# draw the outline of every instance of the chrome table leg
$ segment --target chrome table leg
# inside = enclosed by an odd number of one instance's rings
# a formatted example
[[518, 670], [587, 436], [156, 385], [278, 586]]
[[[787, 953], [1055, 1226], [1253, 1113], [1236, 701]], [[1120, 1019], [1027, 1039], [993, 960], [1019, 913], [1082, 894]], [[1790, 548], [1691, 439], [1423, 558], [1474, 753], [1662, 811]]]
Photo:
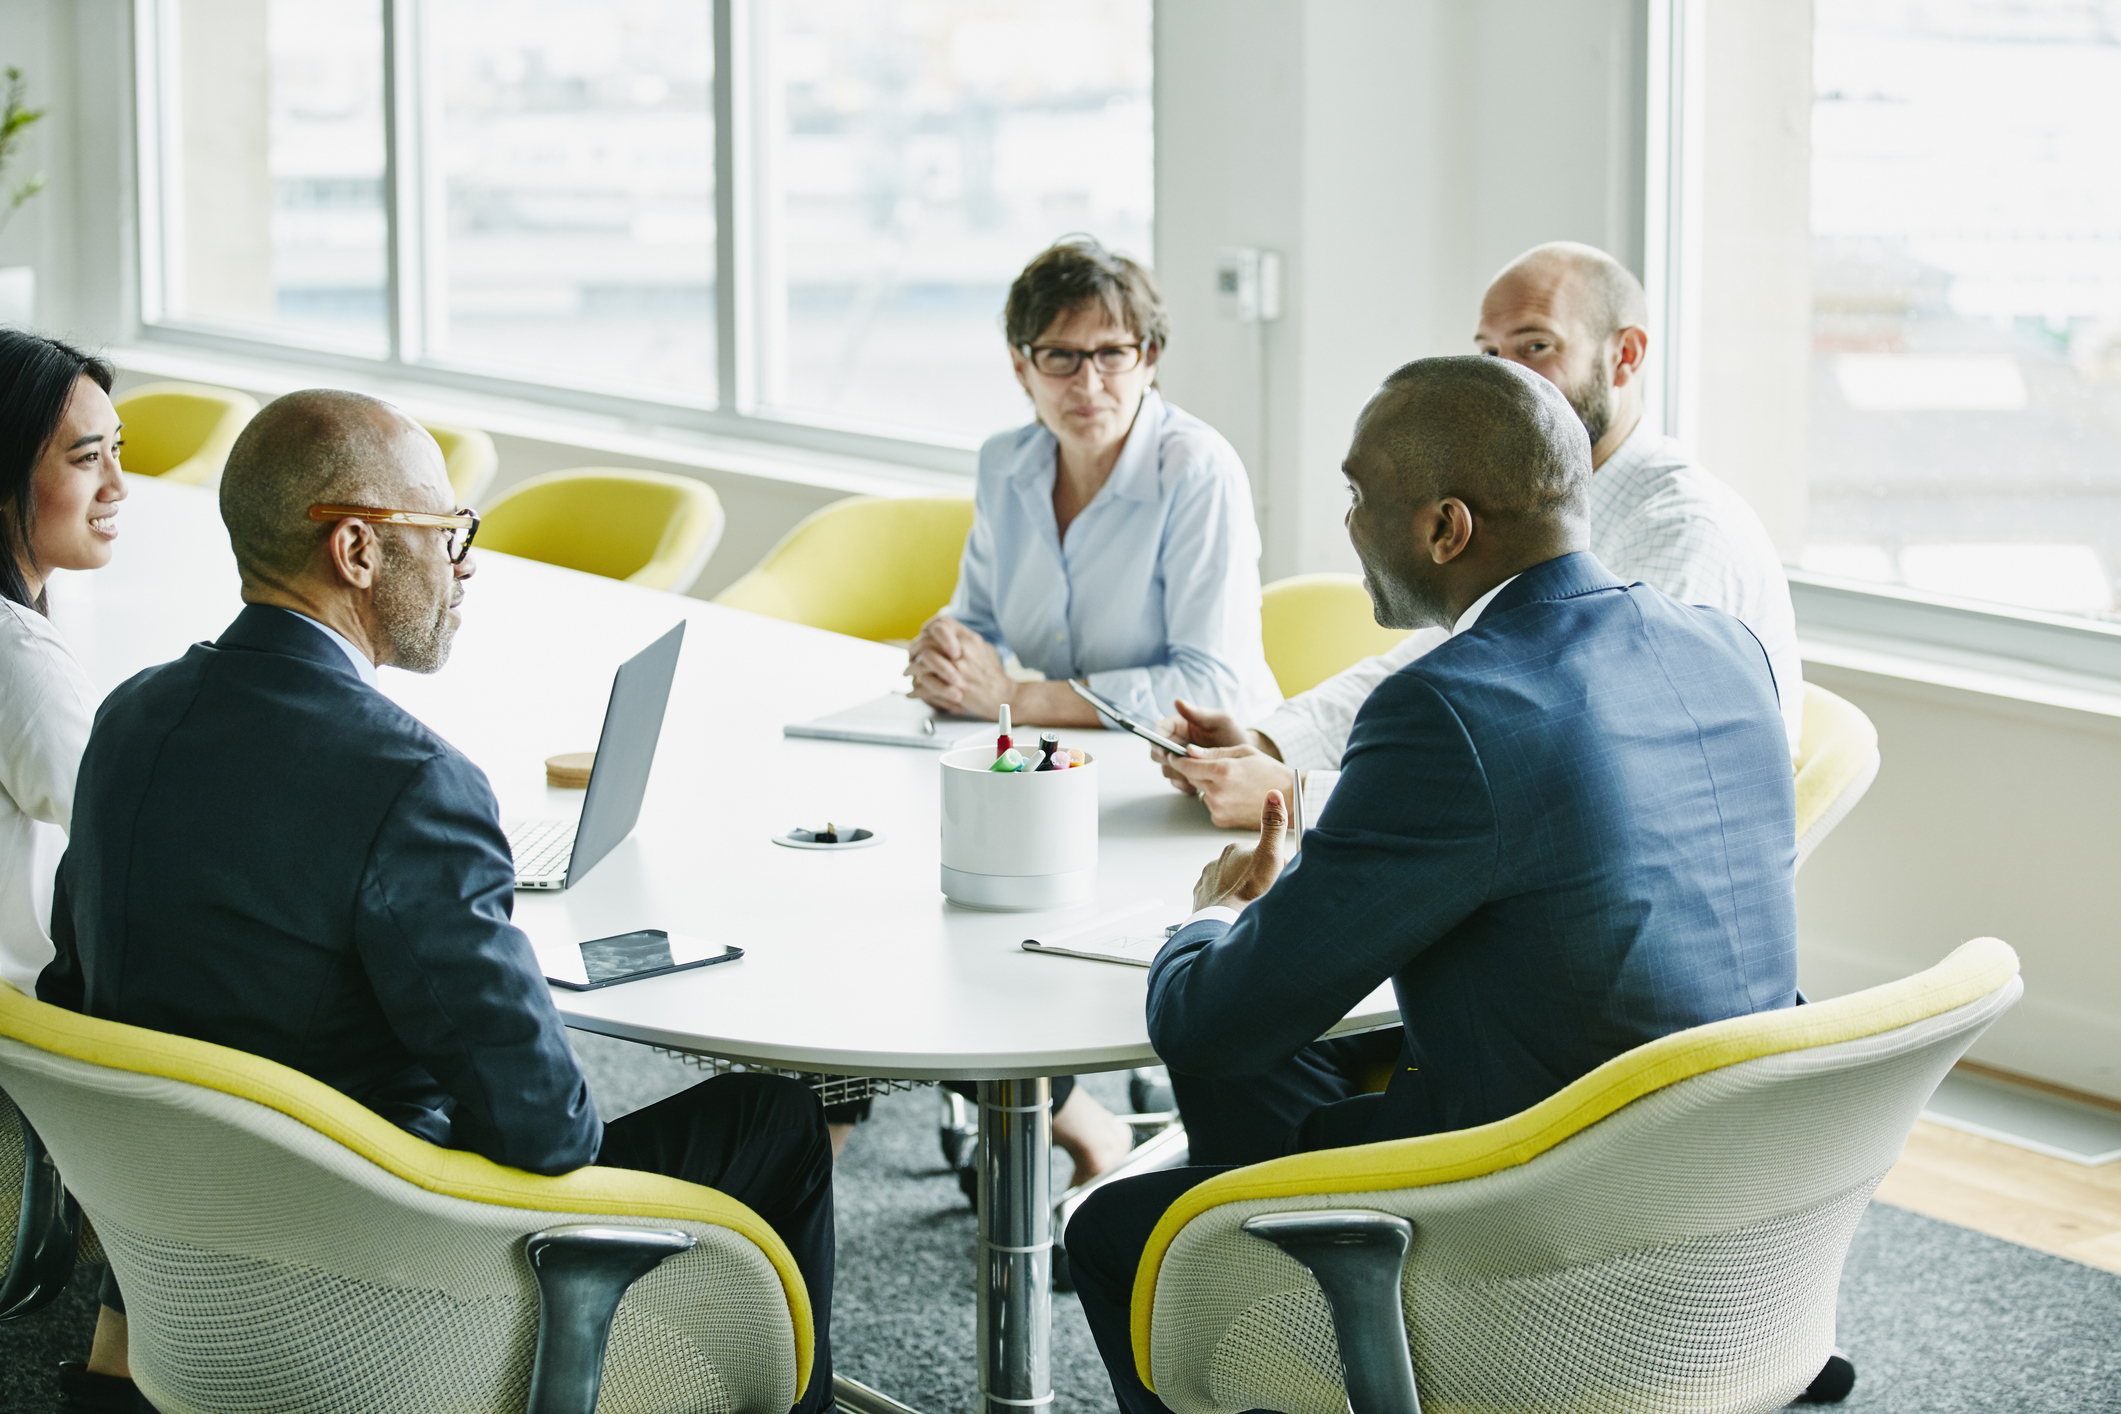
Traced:
[[1050, 1362], [1052, 1203], [1050, 1191], [1051, 1107], [1048, 1079], [979, 1081], [978, 1218], [982, 1264], [977, 1304], [981, 1414], [1040, 1414], [1052, 1402]]

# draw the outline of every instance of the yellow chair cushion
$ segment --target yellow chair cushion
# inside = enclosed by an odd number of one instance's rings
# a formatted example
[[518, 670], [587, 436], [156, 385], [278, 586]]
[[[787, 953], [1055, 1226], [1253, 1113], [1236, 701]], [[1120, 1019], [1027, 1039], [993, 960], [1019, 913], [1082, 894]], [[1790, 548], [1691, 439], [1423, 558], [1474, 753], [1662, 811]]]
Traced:
[[1849, 702], [1816, 685], [1806, 683], [1801, 745], [1795, 764], [1797, 834], [1801, 837], [1840, 797], [1843, 791], [1862, 774], [1878, 750], [1878, 734], [1866, 714]]
[[1384, 628], [1376, 624], [1371, 599], [1359, 575], [1319, 573], [1294, 576], [1264, 586], [1260, 618], [1265, 657], [1285, 698], [1299, 695], [1364, 658], [1387, 652], [1405, 638], [1405, 631]]
[[1150, 1384], [1149, 1349], [1157, 1277], [1164, 1256], [1182, 1228], [1196, 1216], [1221, 1204], [1309, 1195], [1403, 1189], [1458, 1182], [1526, 1163], [1630, 1103], [1666, 1086], [1744, 1061], [1881, 1034], [1969, 1004], [2006, 985], [2020, 969], [2016, 952], [1998, 939], [1982, 938], [1963, 944], [1932, 968], [1900, 981], [1822, 1002], [1732, 1018], [1668, 1035], [1619, 1055], [1528, 1110], [1499, 1121], [1465, 1130], [1288, 1156], [1217, 1175], [1180, 1196], [1159, 1220], [1142, 1255], [1132, 1294], [1131, 1323], [1138, 1373]]
[[194, 384], [167, 382], [142, 385], [114, 399], [114, 407], [123, 426], [121, 462], [124, 471], [163, 478], [179, 484], [208, 485], [217, 479], [240, 432], [259, 409], [255, 400], [238, 391]]
[[510, 488], [484, 512], [475, 546], [655, 588], [683, 590], [679, 580], [693, 572], [703, 546], [720, 532], [722, 512], [716, 494], [702, 482], [685, 477], [637, 469], [585, 468], [546, 473]]
[[474, 1154], [437, 1147], [398, 1128], [350, 1098], [298, 1071], [235, 1049], [86, 1016], [33, 1000], [11, 986], [0, 985], [0, 1034], [37, 1049], [112, 1069], [180, 1081], [251, 1101], [286, 1115], [394, 1175], [428, 1192], [503, 1207], [645, 1219], [681, 1219], [719, 1226], [744, 1236], [766, 1255], [779, 1275], [795, 1331], [798, 1394], [807, 1387], [813, 1361], [814, 1334], [807, 1290], [791, 1254], [771, 1227], [748, 1207], [714, 1190], [658, 1175], [594, 1165], [552, 1178], [501, 1166]]
[[498, 467], [498, 453], [491, 437], [481, 429], [453, 424], [425, 422], [423, 426], [435, 440], [444, 456], [446, 472], [457, 507], [475, 506], [477, 499], [492, 479]]
[[968, 497], [851, 498], [828, 505], [798, 524], [751, 572], [714, 597], [718, 604], [873, 641], [912, 639], [926, 620], [947, 604], [955, 588], [964, 544], [973, 522], [974, 502]]

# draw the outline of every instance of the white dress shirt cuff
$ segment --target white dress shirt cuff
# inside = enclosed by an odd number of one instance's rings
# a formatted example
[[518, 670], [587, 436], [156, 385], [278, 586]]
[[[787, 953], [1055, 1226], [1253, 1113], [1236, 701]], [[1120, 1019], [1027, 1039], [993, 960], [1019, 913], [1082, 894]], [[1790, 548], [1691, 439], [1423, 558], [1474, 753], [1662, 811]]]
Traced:
[[1306, 770], [1337, 767], [1341, 754], [1297, 699], [1290, 699], [1253, 727], [1273, 741], [1283, 763], [1298, 773]]
[[1238, 910], [1222, 905], [1210, 905], [1194, 912], [1180, 928], [1205, 920], [1217, 920], [1233, 926], [1239, 920], [1240, 914]]

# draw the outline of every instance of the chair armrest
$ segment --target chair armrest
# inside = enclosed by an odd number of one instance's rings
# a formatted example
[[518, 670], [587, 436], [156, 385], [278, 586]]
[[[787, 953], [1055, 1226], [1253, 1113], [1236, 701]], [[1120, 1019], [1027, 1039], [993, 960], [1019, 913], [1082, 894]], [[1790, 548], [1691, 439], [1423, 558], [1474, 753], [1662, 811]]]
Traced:
[[26, 1117], [16, 1113], [23, 1150], [22, 1190], [13, 1251], [0, 1284], [0, 1322], [19, 1319], [46, 1307], [66, 1289], [74, 1268], [82, 1216], [77, 1203], [66, 1190], [55, 1163]]
[[1421, 1414], [1412, 1368], [1401, 1298], [1402, 1272], [1413, 1229], [1408, 1220], [1382, 1212], [1349, 1209], [1300, 1211], [1256, 1216], [1243, 1223], [1245, 1233], [1273, 1243], [1314, 1274], [1332, 1313], [1351, 1414]]
[[595, 1414], [610, 1331], [618, 1306], [631, 1285], [666, 1259], [693, 1247], [697, 1239], [682, 1230], [626, 1228], [573, 1223], [543, 1230], [525, 1238], [525, 1249], [540, 1289], [539, 1329], [526, 1414]]

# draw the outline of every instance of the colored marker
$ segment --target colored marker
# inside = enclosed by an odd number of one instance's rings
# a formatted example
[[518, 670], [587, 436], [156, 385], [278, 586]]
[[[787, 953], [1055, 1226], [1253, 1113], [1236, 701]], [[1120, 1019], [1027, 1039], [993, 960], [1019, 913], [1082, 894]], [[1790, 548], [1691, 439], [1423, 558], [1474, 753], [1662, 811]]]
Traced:
[[998, 757], [1012, 748], [1010, 708], [1005, 704], [999, 707], [999, 732], [996, 748]]
[[1056, 759], [1059, 744], [1057, 736], [1052, 734], [1042, 734], [1039, 739], [1039, 744], [1042, 755], [1040, 761], [1035, 770], [1041, 772], [1065, 769]]
[[993, 772], [1012, 773], [1026, 770], [1028, 766], [1026, 759], [1019, 751], [1011, 748], [1004, 751], [988, 769]]

